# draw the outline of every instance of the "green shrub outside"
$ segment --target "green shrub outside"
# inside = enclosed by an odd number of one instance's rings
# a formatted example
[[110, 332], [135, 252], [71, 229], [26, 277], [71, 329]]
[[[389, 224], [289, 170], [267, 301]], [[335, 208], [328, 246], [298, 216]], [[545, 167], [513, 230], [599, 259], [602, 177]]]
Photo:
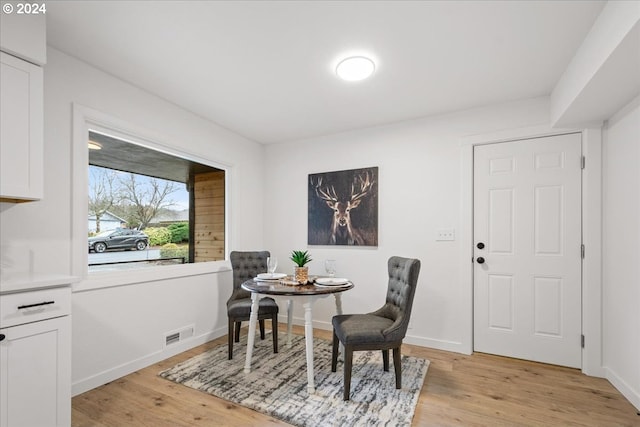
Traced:
[[188, 246], [179, 246], [174, 243], [167, 243], [160, 248], [160, 254], [161, 258], [172, 258], [179, 257], [188, 258]]
[[178, 223], [174, 223], [167, 226], [167, 228], [171, 233], [171, 243], [180, 243], [189, 241], [189, 226], [188, 222], [180, 222]]
[[151, 227], [143, 229], [143, 231], [149, 238], [149, 246], [161, 246], [171, 242], [172, 235], [170, 231], [165, 227]]

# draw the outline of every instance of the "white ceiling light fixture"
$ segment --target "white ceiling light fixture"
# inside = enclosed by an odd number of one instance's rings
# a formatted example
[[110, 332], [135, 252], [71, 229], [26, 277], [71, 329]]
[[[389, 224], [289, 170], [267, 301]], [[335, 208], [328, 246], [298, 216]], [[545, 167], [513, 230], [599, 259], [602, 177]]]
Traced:
[[336, 68], [336, 74], [342, 79], [348, 81], [358, 81], [363, 80], [371, 76], [375, 70], [375, 63], [369, 58], [362, 56], [353, 56], [346, 58], [339, 62]]
[[90, 140], [88, 142], [88, 149], [93, 150], [100, 150], [102, 149], [102, 145], [100, 143]]

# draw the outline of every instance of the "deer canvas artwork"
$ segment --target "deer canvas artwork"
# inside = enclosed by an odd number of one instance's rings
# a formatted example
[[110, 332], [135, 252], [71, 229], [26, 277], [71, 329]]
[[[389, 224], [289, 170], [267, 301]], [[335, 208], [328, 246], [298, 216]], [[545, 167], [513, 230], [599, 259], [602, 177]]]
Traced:
[[308, 191], [308, 245], [378, 246], [378, 167], [365, 168], [321, 173], [309, 174]]

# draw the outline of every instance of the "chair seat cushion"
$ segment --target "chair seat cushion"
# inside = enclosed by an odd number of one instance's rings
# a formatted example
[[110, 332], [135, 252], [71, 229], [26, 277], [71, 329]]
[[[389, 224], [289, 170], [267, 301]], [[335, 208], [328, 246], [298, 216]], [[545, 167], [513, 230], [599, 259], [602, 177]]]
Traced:
[[346, 345], [354, 345], [366, 343], [382, 343], [388, 341], [383, 334], [383, 331], [388, 328], [394, 323], [391, 319], [369, 314], [349, 314], [347, 315], [337, 315], [332, 318], [332, 324], [335, 332], [340, 341]]
[[[232, 300], [227, 303], [227, 308], [228, 316], [234, 318], [249, 318], [251, 311], [251, 306], [252, 302], [251, 298]], [[269, 315], [274, 313], [278, 313], [279, 309], [277, 304], [273, 298], [266, 297], [259, 300], [259, 309], [258, 316]]]

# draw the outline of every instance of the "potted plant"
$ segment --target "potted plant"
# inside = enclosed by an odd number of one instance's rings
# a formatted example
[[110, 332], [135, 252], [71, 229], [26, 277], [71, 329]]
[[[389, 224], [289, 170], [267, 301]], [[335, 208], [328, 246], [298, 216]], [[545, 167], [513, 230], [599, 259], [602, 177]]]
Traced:
[[308, 267], [305, 265], [312, 260], [308, 251], [293, 250], [291, 254], [290, 259], [296, 264], [294, 277], [297, 282], [301, 284], [306, 284], [308, 281]]

